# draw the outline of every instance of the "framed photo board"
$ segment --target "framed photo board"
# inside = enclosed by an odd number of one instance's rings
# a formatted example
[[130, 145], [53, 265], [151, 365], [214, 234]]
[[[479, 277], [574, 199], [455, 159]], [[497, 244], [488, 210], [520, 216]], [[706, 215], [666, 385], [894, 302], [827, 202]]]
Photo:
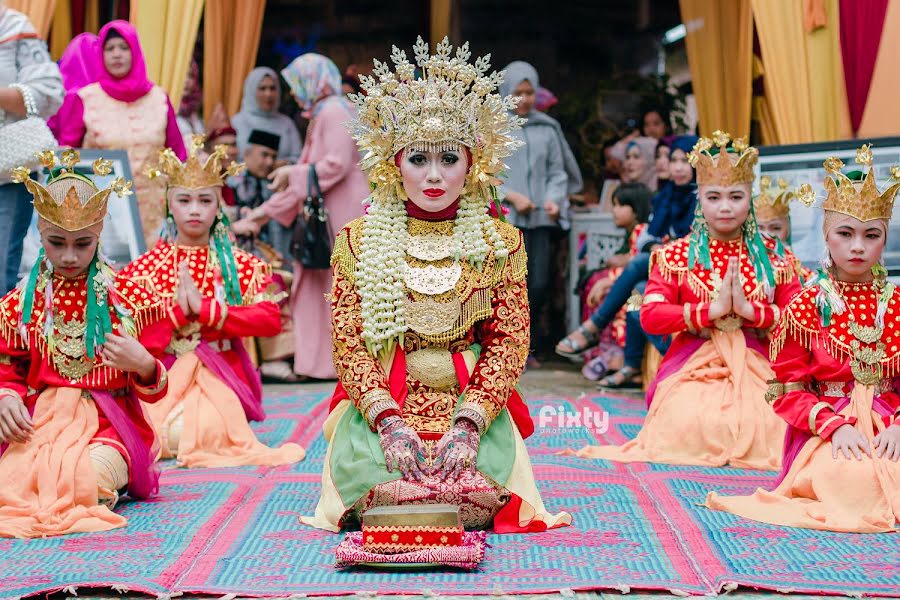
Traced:
[[[135, 192], [125, 198], [112, 193], [108, 201], [108, 209], [101, 238], [103, 253], [112, 260], [116, 268], [121, 268], [147, 250]], [[80, 162], [76, 164], [75, 170], [91, 177], [99, 189], [109, 187], [114, 179], [120, 176], [129, 181], [133, 179], [131, 169], [126, 151], [119, 150], [80, 149]], [[40, 246], [40, 240], [37, 228], [37, 214], [35, 213], [25, 239], [22, 262], [20, 266], [20, 276], [29, 271], [37, 257]], [[106, 176], [94, 176], [91, 163], [101, 157], [112, 162], [112, 172]], [[42, 173], [39, 178], [42, 184], [46, 181], [47, 175]]]
[[[780, 178], [784, 179], [795, 189], [804, 183], [810, 183], [817, 194], [817, 202], [809, 208], [799, 202], [791, 202], [792, 250], [807, 266], [816, 267], [824, 255], [825, 248], [822, 230], [823, 219], [822, 204], [825, 198], [824, 185], [825, 172], [822, 164], [829, 156], [836, 156], [845, 163], [845, 172], [856, 167], [855, 159], [856, 149], [864, 143], [872, 143], [874, 158], [873, 166], [880, 189], [885, 187], [890, 178], [890, 167], [900, 164], [900, 137], [887, 137], [822, 143], [759, 147], [758, 176], [769, 175], [774, 183]], [[884, 258], [891, 275], [900, 275], [900, 210], [895, 212], [890, 224]]]

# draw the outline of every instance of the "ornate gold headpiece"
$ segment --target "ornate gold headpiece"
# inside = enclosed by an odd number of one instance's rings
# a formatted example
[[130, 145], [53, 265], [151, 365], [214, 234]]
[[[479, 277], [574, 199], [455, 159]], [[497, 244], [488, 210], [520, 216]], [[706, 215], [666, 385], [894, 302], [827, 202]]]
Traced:
[[197, 154], [203, 148], [205, 141], [205, 135], [193, 135], [187, 160], [182, 163], [171, 149], [166, 148], [159, 152], [158, 164], [147, 171], [148, 177], [152, 179], [165, 175], [168, 187], [181, 187], [194, 190], [210, 187], [219, 187], [225, 185], [225, 179], [229, 176], [239, 174], [245, 167], [244, 163], [235, 163], [223, 170], [221, 161], [227, 156], [227, 147], [223, 145], [218, 145], [203, 164]]
[[[758, 150], [748, 145], [745, 137], [732, 140], [728, 133], [718, 130], [713, 132], [713, 138], [701, 137], [695, 145], [688, 157], [691, 165], [696, 169], [697, 181], [698, 185], [714, 185], [729, 186], [741, 183], [752, 183], [755, 177], [754, 168], [758, 158]], [[737, 155], [731, 154], [726, 150], [730, 142]], [[718, 148], [718, 152], [714, 157], [709, 151], [714, 146]]]
[[[490, 55], [479, 58], [472, 65], [468, 62], [471, 56], [467, 42], [451, 56], [452, 48], [447, 38], [437, 45], [435, 54], [431, 56], [428, 44], [419, 37], [414, 48], [416, 65], [409, 62], [404, 51], [394, 47], [390, 57], [397, 70], [393, 74], [387, 64], [375, 59], [374, 77], [361, 76], [361, 85], [368, 95], [349, 95], [359, 112], [350, 124], [350, 130], [363, 155], [361, 166], [375, 186], [375, 196], [401, 194], [399, 170], [392, 159], [402, 149], [438, 151], [467, 147], [472, 153], [472, 164], [468, 176], [468, 191], [476, 191], [475, 186], [483, 186], [479, 191], [487, 192], [488, 187], [499, 183], [494, 176], [504, 168], [503, 160], [521, 144], [510, 135], [521, 125], [521, 120], [512, 114], [517, 102], [512, 96], [502, 97], [495, 92], [504, 77], [496, 71], [488, 75]], [[415, 66], [421, 67], [422, 79], [415, 78]]]
[[761, 222], [790, 217], [790, 201], [796, 198], [795, 192], [789, 188], [787, 181], [779, 177], [777, 183], [777, 189], [773, 188], [771, 178], [763, 175], [760, 179], [760, 193], [754, 199], [754, 208], [757, 221]]
[[[855, 163], [868, 168], [861, 180], [853, 180], [840, 170], [846, 165], [838, 158], [833, 156], [826, 159], [823, 166], [828, 174], [825, 179], [824, 185], [827, 195], [823, 205], [823, 210], [836, 212], [857, 218], [863, 222], [891, 218], [895, 196], [900, 186], [900, 167], [895, 166], [890, 169], [892, 182], [885, 190], [879, 191], [872, 166], [873, 156], [870, 144], [865, 144], [857, 150]], [[801, 187], [800, 199], [809, 205], [816, 199], [810, 185], [806, 184]]]
[[[51, 149], [38, 154], [39, 162], [51, 172], [45, 186], [30, 178], [30, 170], [25, 167], [18, 167], [12, 170], [12, 181], [23, 183], [34, 198], [33, 203], [36, 211], [41, 218], [67, 231], [73, 232], [82, 230], [102, 222], [106, 215], [109, 195], [114, 192], [120, 196], [131, 195], [132, 181], [126, 181], [121, 177], [116, 178], [108, 188], [99, 190], [91, 179], [75, 171], [74, 167], [81, 159], [78, 151], [69, 149], [63, 152], [59, 160], [61, 165], [57, 166], [57, 157]], [[101, 158], [92, 163], [93, 173], [100, 176], [105, 176], [111, 174], [112, 162]]]

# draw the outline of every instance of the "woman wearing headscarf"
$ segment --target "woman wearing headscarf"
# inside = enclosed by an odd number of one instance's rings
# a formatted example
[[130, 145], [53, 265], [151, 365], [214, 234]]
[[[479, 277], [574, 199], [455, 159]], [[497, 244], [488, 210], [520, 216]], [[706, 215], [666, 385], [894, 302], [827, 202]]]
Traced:
[[180, 104], [177, 115], [177, 122], [186, 146], [190, 145], [194, 135], [205, 135], [206, 129], [201, 113], [202, 107], [202, 91], [200, 83], [200, 73], [199, 66], [196, 60], [192, 60], [187, 74]]
[[[286, 226], [291, 226], [297, 217], [309, 192], [308, 183], [310, 168], [314, 166], [328, 215], [328, 227], [331, 232], [338, 232], [350, 221], [363, 214], [362, 202], [369, 194], [368, 180], [359, 166], [360, 157], [355, 143], [344, 124], [356, 116], [356, 108], [341, 92], [341, 75], [334, 63], [326, 57], [312, 52], [296, 58], [282, 73], [305, 116], [310, 119], [306, 143], [297, 165], [283, 166], [272, 173], [273, 187], [279, 192], [251, 212], [247, 219], [263, 223], [272, 218]], [[295, 261], [291, 301], [295, 332], [294, 372], [300, 376], [324, 379], [336, 378], [331, 352], [330, 305], [326, 298], [332, 286], [332, 273], [330, 269], [308, 269]]]
[[528, 290], [530, 302], [533, 343], [537, 340], [535, 328], [547, 299], [551, 280], [552, 242], [554, 232], [561, 228], [568, 229], [569, 189], [570, 177], [566, 169], [565, 143], [560, 126], [553, 118], [534, 109], [536, 91], [540, 84], [538, 73], [532, 65], [523, 61], [516, 61], [504, 67], [505, 77], [500, 89], [501, 96], [512, 95], [520, 99], [514, 113], [524, 120], [522, 128], [512, 134], [523, 143], [506, 161], [505, 180], [499, 190], [510, 210], [509, 220], [524, 232], [526, 249], [529, 258], [528, 273]]
[[118, 20], [108, 23], [99, 31], [97, 49], [98, 81], [68, 93], [59, 114], [59, 131], [57, 137], [60, 144], [74, 147], [127, 150], [147, 246], [155, 245], [164, 218], [162, 201], [164, 190], [159, 182], [150, 181], [146, 174], [147, 167], [154, 164], [160, 150], [168, 146], [183, 161], [187, 156], [174, 109], [166, 93], [148, 78], [146, 65], [136, 29], [128, 21]]
[[288, 116], [277, 111], [281, 101], [281, 87], [279, 78], [275, 71], [267, 67], [257, 67], [250, 72], [245, 81], [241, 109], [232, 119], [232, 124], [237, 133], [238, 147], [241, 157], [247, 146], [250, 133], [254, 130], [265, 131], [281, 137], [278, 152], [278, 160], [294, 163], [298, 160], [302, 150], [302, 141], [295, 122]]
[[[66, 94], [73, 93], [90, 84], [94, 83], [98, 80], [101, 67], [98, 61], [99, 52], [97, 48], [99, 43], [98, 37], [94, 33], [85, 32], [73, 38], [66, 48], [59, 60], [59, 67], [62, 77], [63, 86]], [[59, 114], [48, 119], [48, 125], [55, 136], [59, 138], [60, 128]]]

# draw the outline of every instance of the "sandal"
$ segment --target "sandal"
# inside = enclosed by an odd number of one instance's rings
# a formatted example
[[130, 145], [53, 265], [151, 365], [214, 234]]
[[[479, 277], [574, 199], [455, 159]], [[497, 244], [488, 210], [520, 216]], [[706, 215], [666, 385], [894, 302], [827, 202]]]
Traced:
[[625, 366], [620, 370], [605, 377], [598, 382], [597, 389], [601, 390], [606, 389], [640, 389], [642, 386], [641, 375], [641, 371], [633, 367]]
[[[599, 343], [599, 333], [589, 330], [583, 323], [578, 326], [576, 331], [580, 332], [587, 342], [583, 345], [573, 338], [571, 334], [562, 339], [557, 345], [555, 349], [556, 354], [574, 360], [579, 359], [581, 355], [595, 346]], [[560, 349], [561, 344], [566, 344], [571, 350]]]

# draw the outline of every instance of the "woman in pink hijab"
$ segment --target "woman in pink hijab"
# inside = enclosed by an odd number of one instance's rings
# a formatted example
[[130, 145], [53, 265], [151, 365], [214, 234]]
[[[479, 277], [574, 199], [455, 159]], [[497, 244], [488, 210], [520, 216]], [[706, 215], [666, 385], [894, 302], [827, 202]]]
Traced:
[[[356, 107], [343, 96], [340, 72], [331, 60], [319, 54], [309, 53], [297, 58], [281, 72], [305, 117], [311, 119], [299, 163], [278, 168], [270, 177], [277, 192], [267, 201], [252, 211], [246, 219], [261, 224], [273, 218], [286, 227], [294, 223], [309, 192], [308, 179], [310, 167], [314, 167], [324, 198], [330, 232], [338, 232], [350, 221], [363, 214], [362, 201], [369, 196], [369, 182], [359, 166], [360, 157], [356, 144], [345, 125], [356, 115]], [[302, 378], [336, 379], [332, 355], [330, 304], [326, 298], [332, 287], [332, 269], [310, 269], [295, 261], [293, 286], [290, 300], [294, 326], [294, 372]]]
[[[96, 81], [69, 90], [64, 103], [57, 116], [59, 120], [57, 138], [61, 145], [74, 147], [127, 150], [146, 242], [150, 246], [155, 245], [163, 219], [163, 185], [161, 181], [150, 181], [146, 175], [147, 166], [155, 164], [159, 151], [165, 147], [171, 148], [182, 161], [187, 155], [177, 124], [175, 111], [165, 92], [148, 79], [145, 61], [135, 27], [126, 21], [116, 20], [107, 24], [100, 30], [95, 47]], [[85, 40], [84, 74], [89, 73], [91, 62], [86, 58], [91, 50], [90, 40]]]

